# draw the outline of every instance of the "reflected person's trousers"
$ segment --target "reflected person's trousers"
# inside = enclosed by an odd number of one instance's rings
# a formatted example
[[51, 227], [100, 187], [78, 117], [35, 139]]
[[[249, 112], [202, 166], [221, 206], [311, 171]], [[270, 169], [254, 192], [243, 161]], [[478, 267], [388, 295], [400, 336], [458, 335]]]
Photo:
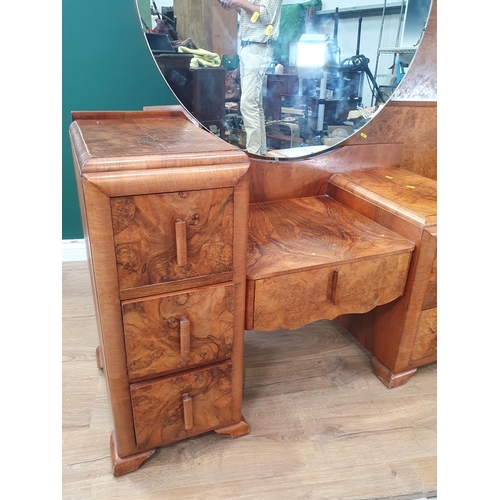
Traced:
[[248, 152], [259, 155], [265, 155], [267, 151], [266, 142], [265, 119], [262, 100], [262, 94], [266, 71], [272, 59], [273, 50], [272, 46], [264, 44], [249, 44], [241, 49], [240, 56], [240, 68], [241, 94], [240, 109], [244, 122], [246, 134], [246, 148]]

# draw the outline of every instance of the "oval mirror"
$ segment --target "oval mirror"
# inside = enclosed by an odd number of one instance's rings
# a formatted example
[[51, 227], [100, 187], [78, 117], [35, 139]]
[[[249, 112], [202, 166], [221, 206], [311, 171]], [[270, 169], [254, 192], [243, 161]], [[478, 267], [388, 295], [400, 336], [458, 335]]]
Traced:
[[[259, 16], [224, 6], [229, 0], [136, 0], [142, 30], [153, 58], [176, 98], [205, 128], [230, 143], [258, 156], [303, 157], [336, 147], [374, 118], [402, 80], [416, 53], [427, 23], [432, 0], [313, 0], [302, 2], [295, 0], [251, 0], [250, 4], [278, 5], [272, 19], [263, 12], [264, 22], [258, 30]], [[257, 83], [246, 83], [247, 88], [260, 89], [263, 117], [259, 118], [258, 105], [259, 93], [242, 105], [242, 75], [245, 82], [251, 81], [251, 72], [246, 69], [259, 56], [265, 69]], [[242, 43], [240, 39], [249, 40], [250, 35], [272, 43]]]

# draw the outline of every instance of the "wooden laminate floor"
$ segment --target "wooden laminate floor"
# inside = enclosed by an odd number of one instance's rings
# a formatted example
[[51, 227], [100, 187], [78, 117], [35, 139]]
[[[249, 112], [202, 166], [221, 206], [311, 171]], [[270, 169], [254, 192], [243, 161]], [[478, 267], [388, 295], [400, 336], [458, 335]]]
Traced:
[[63, 262], [62, 372], [63, 380], [62, 479], [63, 499], [170, 499], [189, 500], [252, 499], [263, 500], [288, 499], [363, 500], [388, 498], [401, 500], [435, 496], [437, 491], [436, 428], [436, 363], [420, 368], [405, 386], [389, 390], [373, 375], [368, 354], [337, 322], [319, 321], [294, 331], [246, 332], [243, 413], [250, 426], [250, 434], [237, 439], [209, 433], [161, 448], [135, 472], [118, 478], [112, 476], [109, 447], [109, 437], [113, 427], [109, 409], [104, 378], [96, 366], [95, 351], [98, 341], [87, 264], [83, 262]]

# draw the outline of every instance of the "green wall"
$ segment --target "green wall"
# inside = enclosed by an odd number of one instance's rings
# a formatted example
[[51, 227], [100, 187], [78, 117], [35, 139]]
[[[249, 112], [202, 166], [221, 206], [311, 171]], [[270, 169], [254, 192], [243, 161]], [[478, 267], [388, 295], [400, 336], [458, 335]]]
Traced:
[[69, 129], [72, 111], [119, 110], [139, 110], [148, 105], [178, 104], [157, 68], [146, 44], [134, 0], [87, 0], [83, 2], [63, 0], [62, 5], [62, 209], [62, 239], [82, 239], [83, 235], [73, 163], [69, 138]]

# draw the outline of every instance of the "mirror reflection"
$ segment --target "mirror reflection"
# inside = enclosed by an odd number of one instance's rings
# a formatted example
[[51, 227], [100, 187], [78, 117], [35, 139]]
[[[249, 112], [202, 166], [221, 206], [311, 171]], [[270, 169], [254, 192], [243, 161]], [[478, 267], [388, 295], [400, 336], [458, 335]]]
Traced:
[[277, 157], [301, 157], [336, 146], [361, 128], [379, 112], [403, 78], [419, 46], [430, 10], [431, 0], [312, 0], [304, 2], [291, 0], [136, 0], [143, 32], [159, 69], [179, 101], [203, 126], [226, 141], [255, 155]]

